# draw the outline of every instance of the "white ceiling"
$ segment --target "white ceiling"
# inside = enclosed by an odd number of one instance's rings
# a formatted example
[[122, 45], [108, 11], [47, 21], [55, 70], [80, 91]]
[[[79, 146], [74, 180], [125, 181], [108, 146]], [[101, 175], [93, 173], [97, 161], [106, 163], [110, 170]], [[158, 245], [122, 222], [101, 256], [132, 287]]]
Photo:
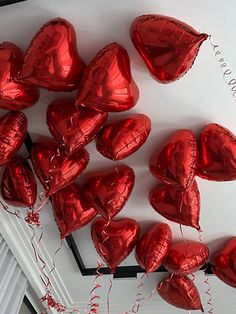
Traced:
[[[236, 132], [235, 116], [236, 106], [226, 85], [223, 80], [221, 72], [208, 41], [204, 43], [193, 67], [181, 80], [169, 85], [160, 85], [152, 79], [129, 39], [129, 26], [134, 17], [146, 13], [158, 13], [173, 16], [186, 22], [200, 31], [212, 34], [212, 40], [221, 46], [225, 58], [236, 76], [236, 38], [235, 34], [236, 24], [235, 14], [236, 4], [234, 0], [228, 0], [227, 5], [220, 1], [206, 0], [193, 1], [185, 0], [129, 0], [125, 1], [109, 0], [31, 0], [0, 9], [0, 41], [11, 41], [25, 49], [33, 35], [46, 20], [59, 16], [66, 18], [74, 25], [77, 32], [78, 45], [80, 53], [86, 62], [90, 61], [100, 48], [112, 41], [116, 41], [126, 46], [131, 58], [133, 75], [140, 88], [140, 99], [137, 105], [132, 111], [145, 113], [152, 118], [152, 132], [146, 144], [135, 154], [124, 161], [135, 169], [136, 177], [136, 187], [127, 205], [118, 216], [136, 218], [145, 229], [152, 222], [165, 220], [150, 207], [147, 198], [148, 192], [155, 183], [147, 168], [147, 161], [154, 146], [158, 147], [170, 133], [179, 128], [190, 128], [197, 132], [207, 122], [217, 122]], [[204, 238], [213, 251], [225, 238], [236, 234], [235, 226], [236, 214], [235, 182], [225, 183], [208, 182], [198, 179], [201, 196], [201, 223]], [[66, 292], [70, 297], [72, 302], [86, 302], [88, 293], [92, 285], [92, 278], [82, 278], [68, 248], [63, 247], [57, 258], [57, 268]], [[29, 132], [37, 137], [38, 134], [49, 134], [46, 126], [45, 117], [46, 108], [50, 101], [65, 94], [41, 91], [41, 98], [37, 105], [25, 111], [29, 120]], [[211, 278], [214, 307], [214, 314], [235, 313], [236, 301], [235, 291], [221, 283], [217, 278]], [[112, 296], [113, 313], [118, 313], [128, 308], [135, 297], [136, 280], [115, 280]], [[73, 233], [87, 267], [96, 267], [97, 257], [90, 236], [90, 226]], [[50, 208], [45, 208], [43, 215], [45, 226], [45, 236], [47, 244], [47, 251], [51, 254], [59, 244], [58, 233]], [[176, 310], [156, 297], [139, 313], [183, 313], [184, 311]], [[88, 171], [114, 163], [97, 154], [93, 143], [87, 147], [91, 155], [91, 160]], [[183, 229], [186, 238], [198, 239], [198, 232], [187, 227]], [[175, 239], [181, 238], [178, 224], [171, 224]], [[147, 284], [151, 290], [159, 275], [154, 274]], [[134, 265], [135, 261], [132, 254], [122, 265]], [[199, 288], [204, 291], [203, 278], [199, 278]], [[107, 279], [103, 278], [104, 294], [108, 286]], [[123, 113], [114, 115], [121, 117]], [[203, 300], [206, 295], [202, 293]]]

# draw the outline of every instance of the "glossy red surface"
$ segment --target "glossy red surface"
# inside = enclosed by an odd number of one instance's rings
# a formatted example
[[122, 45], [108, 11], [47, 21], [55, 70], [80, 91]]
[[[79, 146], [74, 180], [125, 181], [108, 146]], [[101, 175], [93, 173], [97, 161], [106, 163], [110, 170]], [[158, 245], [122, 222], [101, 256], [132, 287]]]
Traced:
[[174, 306], [182, 309], [189, 310], [200, 310], [204, 312], [199, 293], [197, 288], [191, 279], [188, 278], [188, 277], [176, 275], [171, 274], [170, 276], [159, 283], [157, 287], [157, 290], [159, 294], [165, 301]]
[[187, 191], [181, 191], [171, 187], [167, 187], [161, 184], [158, 185], [152, 189], [149, 195], [149, 201], [155, 211], [164, 217], [174, 222], [184, 225], [193, 227], [199, 230], [200, 228], [199, 222], [200, 210], [200, 195], [196, 180], [192, 184]]
[[177, 131], [169, 137], [161, 149], [155, 152], [151, 157], [149, 163], [149, 167], [152, 174], [163, 183], [169, 186], [179, 189], [183, 190], [187, 190], [191, 185], [193, 181], [196, 174], [198, 163], [198, 154], [197, 141], [195, 136], [191, 130], [186, 129], [182, 129]]
[[185, 23], [172, 17], [154, 14], [150, 14], [137, 17], [132, 23], [130, 31], [132, 42], [143, 59], [152, 75], [161, 83], [170, 83], [182, 77], [192, 66], [202, 43], [208, 38], [208, 34], [201, 34]]
[[23, 67], [19, 77], [20, 80], [26, 82], [54, 91], [69, 91], [77, 89], [85, 67], [85, 64], [79, 55], [77, 50], [76, 35], [73, 26], [67, 20], [60, 18], [56, 18], [45, 23], [34, 37], [31, 42], [25, 55]]
[[61, 239], [63, 239], [71, 233], [84, 226], [90, 222], [97, 214], [96, 210], [88, 203], [84, 197], [82, 187], [75, 183], [71, 184], [52, 195], [52, 205], [53, 211], [56, 221], [61, 233]]
[[210, 261], [211, 267], [214, 274], [221, 280], [226, 284], [235, 288], [236, 288], [236, 273], [235, 269], [236, 253], [236, 237], [232, 237], [225, 243], [221, 249], [216, 252], [212, 254]]
[[100, 112], [87, 108], [77, 106], [72, 100], [64, 99], [59, 99], [54, 101], [48, 106], [47, 111], [47, 124], [51, 133], [55, 139], [59, 144], [64, 144], [69, 154], [72, 154], [91, 142], [107, 120], [108, 114], [104, 112]]
[[21, 110], [31, 106], [36, 103], [39, 97], [38, 89], [30, 85], [21, 83], [16, 80], [16, 77], [21, 69], [23, 62], [23, 55], [21, 51], [18, 47], [13, 44], [9, 42], [5, 42], [0, 45], [0, 108], [8, 110]]
[[170, 228], [168, 224], [162, 223], [157, 223], [148, 230], [140, 239], [136, 247], [136, 258], [140, 266], [147, 272], [152, 272], [160, 267], [167, 256], [169, 252], [171, 246], [172, 240], [172, 233]]
[[135, 176], [133, 169], [125, 165], [116, 165], [118, 166], [97, 171], [91, 173], [85, 177], [84, 190], [84, 195], [92, 204], [100, 215], [107, 219], [111, 219], [119, 213], [125, 205], [129, 198], [134, 186]]
[[208, 180], [221, 181], [227, 181], [236, 180], [236, 136], [227, 129], [220, 125], [216, 124], [208, 124], [202, 129], [199, 142], [199, 147], [200, 151], [199, 158], [199, 166], [198, 175], [203, 178]]
[[49, 138], [41, 137], [34, 144], [31, 153], [32, 163], [36, 174], [43, 186], [46, 192], [46, 196], [49, 197], [49, 196], [70, 184], [77, 178], [86, 167], [89, 161], [89, 155], [86, 150], [82, 149], [76, 153], [72, 155], [67, 155], [64, 149], [58, 147], [56, 142]]
[[91, 62], [86, 69], [80, 86], [77, 98], [77, 104], [97, 110], [108, 112], [115, 112], [127, 110], [133, 107], [136, 103], [139, 97], [139, 91], [137, 86], [132, 77], [129, 57], [125, 48], [117, 43], [113, 43], [104, 47]]
[[36, 182], [35, 177], [27, 161], [20, 156], [16, 156], [9, 162], [8, 162], [4, 170], [1, 182], [1, 192], [2, 196], [6, 203], [12, 206], [21, 207], [30, 207], [34, 205], [37, 197], [37, 186]]
[[20, 148], [25, 138], [27, 130], [27, 119], [23, 112], [16, 111], [11, 111], [1, 116], [0, 117], [0, 167], [10, 161]]
[[164, 265], [170, 272], [181, 275], [187, 275], [192, 273], [196, 271], [206, 264], [209, 256], [209, 251], [208, 247], [204, 244], [200, 242], [192, 241], [188, 240], [184, 241], [184, 240], [173, 244], [165, 261]]
[[151, 129], [151, 121], [146, 115], [142, 114], [136, 114], [124, 119], [120, 120], [110, 124], [103, 128], [97, 138], [97, 148], [100, 153], [104, 156], [112, 160], [121, 160], [129, 156], [138, 150], [146, 141], [150, 133]]
[[92, 237], [95, 247], [97, 251], [106, 263], [111, 270], [111, 272], [114, 272], [116, 268], [131, 252], [135, 246], [137, 242], [139, 236], [140, 228], [138, 224], [135, 220], [131, 219], [124, 219], [116, 221], [110, 221], [109, 223], [103, 218], [97, 218], [92, 225]]

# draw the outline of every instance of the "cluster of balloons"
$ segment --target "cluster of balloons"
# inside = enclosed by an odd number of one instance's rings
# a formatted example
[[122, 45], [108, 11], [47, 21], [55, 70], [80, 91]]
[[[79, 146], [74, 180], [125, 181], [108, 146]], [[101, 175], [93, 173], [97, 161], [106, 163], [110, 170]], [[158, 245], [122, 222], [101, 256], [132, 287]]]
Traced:
[[[46, 198], [51, 197], [53, 210], [62, 238], [92, 221], [98, 213], [101, 216], [92, 222], [92, 238], [96, 249], [113, 273], [117, 267], [132, 251], [136, 246], [135, 254], [139, 265], [147, 272], [153, 272], [163, 264], [172, 274], [159, 284], [157, 290], [166, 301], [178, 307], [190, 310], [202, 308], [199, 294], [194, 284], [187, 275], [201, 268], [208, 261], [209, 251], [205, 244], [192, 241], [183, 241], [172, 244], [172, 233], [168, 224], [156, 223], [139, 239], [140, 229], [139, 224], [133, 219], [113, 220], [124, 207], [129, 198], [135, 184], [135, 174], [132, 168], [124, 164], [93, 172], [87, 175], [81, 185], [74, 182], [86, 168], [89, 162], [89, 153], [83, 148], [96, 137], [97, 150], [105, 157], [115, 161], [124, 159], [138, 150], [146, 141], [151, 131], [151, 119], [142, 113], [132, 114], [126, 118], [107, 123], [108, 113], [125, 111], [135, 106], [139, 97], [139, 90], [132, 77], [129, 56], [124, 47], [117, 43], [112, 43], [101, 49], [92, 61], [86, 66], [77, 50], [76, 34], [72, 25], [64, 19], [57, 18], [46, 23], [33, 38], [24, 56], [18, 47], [11, 43], [1, 43], [0, 48], [0, 108], [10, 111], [0, 117], [0, 166], [5, 166], [1, 184], [2, 197], [9, 205], [33, 208], [37, 198], [37, 187], [34, 172], [43, 185]], [[200, 197], [195, 178], [196, 174], [206, 179], [223, 181], [236, 179], [236, 137], [222, 126], [211, 124], [203, 128], [198, 143], [194, 134], [189, 130], [180, 130], [171, 136], [160, 151], [150, 158], [150, 171], [161, 183], [151, 191], [149, 198], [151, 204], [157, 212], [172, 221], [199, 229]], [[192, 66], [201, 45], [208, 35], [199, 33], [186, 24], [173, 18], [159, 15], [144, 15], [135, 19], [130, 30], [132, 42], [157, 81], [161, 83], [170, 83], [182, 77]], [[16, 155], [25, 138], [27, 130], [27, 117], [20, 111], [36, 103], [39, 96], [38, 88], [45, 88], [52, 91], [68, 91], [77, 90], [76, 99], [57, 99], [48, 105], [46, 122], [53, 138], [40, 137], [34, 144], [31, 153], [33, 172], [26, 160]], [[224, 281], [236, 285], [236, 278], [230, 277], [234, 269], [234, 260], [235, 252], [227, 247], [212, 260], [213, 270]], [[230, 267], [230, 270], [220, 271], [224, 267]]]

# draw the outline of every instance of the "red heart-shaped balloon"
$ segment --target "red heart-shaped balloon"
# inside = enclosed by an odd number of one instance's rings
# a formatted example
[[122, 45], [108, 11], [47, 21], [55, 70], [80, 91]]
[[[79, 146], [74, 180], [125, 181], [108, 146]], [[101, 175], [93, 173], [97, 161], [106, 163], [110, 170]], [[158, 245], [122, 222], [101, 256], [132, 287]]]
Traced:
[[77, 50], [76, 35], [74, 28], [69, 22], [61, 18], [57, 18], [46, 22], [33, 38], [27, 51], [24, 58], [24, 63], [20, 74], [19, 79], [25, 82], [31, 83], [35, 85], [55, 91], [70, 91], [78, 88], [79, 83], [85, 67], [84, 63], [79, 55]]
[[180, 224], [193, 227], [200, 231], [199, 221], [200, 209], [200, 195], [196, 180], [192, 184], [187, 191], [181, 191], [171, 187], [167, 187], [161, 184], [157, 186], [152, 189], [149, 195], [149, 201], [152, 206], [159, 214], [172, 221]]
[[72, 154], [80, 149], [89, 143], [93, 139], [104, 124], [107, 118], [108, 114], [104, 112], [99, 112], [88, 108], [82, 107], [77, 106], [73, 101], [66, 99], [54, 100], [48, 107], [47, 112], [47, 124], [51, 133], [55, 139], [59, 144], [64, 144], [69, 154]]
[[110, 112], [108, 111], [115, 112], [128, 110], [136, 104], [139, 96], [139, 90], [132, 77], [129, 57], [124, 47], [116, 43], [112, 43], [103, 48], [91, 62], [86, 69], [78, 93], [77, 100], [77, 104], [101, 111]]
[[73, 183], [68, 186], [52, 195], [52, 205], [54, 216], [61, 233], [61, 239], [63, 239], [71, 233], [84, 226], [90, 222], [97, 214], [96, 210], [87, 202], [83, 195], [83, 189], [75, 183]]
[[130, 30], [132, 42], [143, 59], [152, 75], [161, 83], [169, 83], [179, 79], [191, 68], [198, 53], [201, 44], [208, 38], [208, 34], [201, 34], [185, 23], [174, 18], [167, 16], [152, 14], [137, 17], [133, 22]]
[[189, 241], [180, 241], [173, 244], [165, 261], [164, 265], [170, 272], [181, 275], [187, 275], [192, 273], [196, 271], [206, 264], [209, 256], [209, 251], [208, 247], [204, 244], [200, 242], [193, 241], [187, 240]]
[[235, 253], [236, 247], [236, 237], [232, 237], [227, 241], [221, 249], [213, 254], [210, 261], [212, 271], [218, 278], [228, 285], [232, 286], [232, 287], [236, 288], [236, 280], [235, 263], [236, 257]]
[[21, 83], [16, 81], [16, 77], [21, 69], [23, 62], [23, 55], [21, 51], [18, 47], [13, 44], [8, 42], [3, 42], [5, 43], [0, 44], [0, 108], [8, 110], [21, 110], [31, 106], [37, 101], [39, 97], [39, 93], [37, 89], [31, 85]]
[[94, 207], [100, 215], [107, 219], [111, 219], [118, 214], [125, 205], [128, 200], [131, 193], [133, 189], [135, 179], [135, 175], [133, 169], [125, 165], [117, 165], [117, 166], [103, 170], [93, 172], [85, 178], [84, 189], [84, 195], [87, 199]]
[[209, 180], [221, 181], [225, 181], [236, 180], [236, 136], [227, 129], [220, 125], [216, 124], [208, 124], [202, 129], [199, 142], [200, 151], [199, 156], [199, 164], [198, 175], [203, 178]]
[[193, 282], [188, 277], [176, 275], [171, 274], [170, 276], [159, 283], [157, 287], [157, 290], [160, 296], [168, 303], [176, 307], [187, 310], [191, 311], [192, 310], [200, 310], [204, 312], [199, 293], [197, 288]]
[[169, 252], [171, 246], [172, 238], [172, 233], [170, 228], [167, 224], [163, 223], [157, 223], [144, 234], [140, 239], [136, 247], [136, 258], [140, 266], [147, 272], [152, 272], [159, 268], [167, 256]]
[[1, 183], [1, 192], [2, 196], [6, 203], [13, 206], [22, 207], [32, 207], [35, 203], [37, 196], [37, 186], [36, 182], [35, 177], [27, 161], [19, 156], [15, 156], [5, 167]]
[[107, 158], [114, 160], [120, 160], [125, 158], [132, 154], [140, 148], [146, 141], [150, 133], [151, 129], [151, 121], [146, 115], [142, 114], [135, 114], [128, 118], [124, 119], [114, 122], [103, 128], [97, 138], [97, 148], [100, 153]]
[[20, 148], [25, 138], [27, 131], [27, 119], [23, 112], [16, 111], [11, 111], [1, 116], [0, 117], [0, 166], [5, 164], [12, 159], [12, 158]]
[[139, 224], [133, 219], [124, 219], [116, 221], [110, 221], [109, 223], [103, 218], [97, 218], [92, 225], [91, 233], [93, 242], [96, 249], [99, 254], [107, 264], [111, 271], [113, 273], [117, 267], [131, 252], [135, 246], [137, 242], [139, 236], [140, 230]]
[[178, 131], [171, 135], [162, 148], [153, 154], [150, 159], [149, 166], [151, 173], [158, 179], [163, 183], [182, 190], [187, 190], [191, 185], [193, 181], [196, 174], [198, 161], [198, 153], [196, 137], [191, 130], [183, 129]]
[[42, 137], [34, 143], [31, 153], [32, 163], [36, 174], [43, 186], [46, 192], [46, 196], [49, 197], [49, 196], [70, 184], [76, 179], [86, 167], [89, 161], [89, 155], [86, 150], [82, 149], [76, 153], [72, 155], [67, 155], [63, 147], [61, 150], [57, 145], [51, 138]]

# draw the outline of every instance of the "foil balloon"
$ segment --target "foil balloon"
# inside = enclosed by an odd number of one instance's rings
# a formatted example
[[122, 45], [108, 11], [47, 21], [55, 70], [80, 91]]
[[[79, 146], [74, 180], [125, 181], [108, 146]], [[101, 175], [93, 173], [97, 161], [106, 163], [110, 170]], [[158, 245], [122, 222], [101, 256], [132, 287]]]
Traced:
[[200, 195], [196, 181], [193, 182], [187, 191], [181, 191], [174, 188], [170, 187], [160, 184], [152, 189], [149, 195], [149, 201], [151, 205], [155, 210], [158, 213], [169, 220], [177, 223], [195, 228], [200, 231], [199, 219], [200, 211]]
[[17, 111], [11, 111], [1, 116], [0, 117], [0, 167], [10, 161], [20, 148], [25, 138], [27, 131], [27, 119], [25, 115], [21, 112]]
[[50, 196], [54, 193], [65, 187], [73, 182], [81, 173], [86, 167], [89, 161], [89, 156], [86, 150], [82, 149], [76, 153], [72, 155], [67, 155], [63, 147], [61, 150], [57, 145], [52, 139], [44, 137], [40, 137], [34, 144], [31, 153], [32, 163], [36, 174], [43, 186], [46, 192], [46, 197]]
[[85, 65], [78, 53], [77, 49], [76, 36], [73, 26], [67, 21], [61, 18], [58, 18], [51, 20], [44, 24], [32, 40], [28, 49], [25, 55], [22, 70], [19, 76], [19, 80], [54, 91], [69, 91], [77, 89], [85, 67]]
[[91, 173], [85, 177], [84, 188], [84, 195], [90, 203], [92, 203], [97, 212], [105, 218], [110, 220], [111, 219], [118, 214], [125, 205], [129, 198], [134, 186], [135, 176], [133, 169], [125, 165], [117, 165], [117, 166], [94, 172]]
[[112, 160], [120, 160], [125, 158], [129, 156], [139, 149], [146, 141], [150, 133], [151, 129], [151, 121], [146, 115], [142, 114], [135, 114], [130, 117], [110, 124], [103, 128], [97, 138], [97, 148], [100, 153], [104, 156]]
[[172, 246], [166, 259], [165, 260], [164, 265], [167, 270], [175, 274], [183, 275], [187, 275], [192, 273], [196, 271], [205, 265], [208, 259], [209, 255], [209, 251], [208, 247], [204, 244], [200, 242], [192, 241], [188, 240], [188, 241], [183, 240], [175, 243]]
[[198, 32], [188, 25], [183, 22], [172, 17], [164, 16], [162, 15], [150, 14], [137, 17], [132, 23], [130, 31], [132, 41], [138, 52], [143, 59], [151, 73], [158, 82], [163, 83], [170, 83], [177, 80], [183, 76], [192, 66], [202, 43], [208, 38], [208, 34], [200, 33]]
[[170, 276], [159, 283], [157, 287], [157, 291], [160, 296], [168, 303], [178, 308], [191, 311], [192, 310], [200, 310], [204, 312], [199, 293], [197, 288], [191, 279], [185, 276], [175, 275], [171, 274]]
[[37, 186], [36, 182], [35, 177], [27, 161], [20, 156], [16, 156], [10, 161], [9, 161], [4, 170], [1, 182], [1, 191], [2, 197], [6, 203], [12, 206], [21, 207], [33, 207], [36, 201], [37, 195]]
[[139, 91], [137, 86], [132, 77], [129, 57], [124, 47], [116, 43], [112, 43], [101, 50], [95, 58], [91, 62], [86, 69], [78, 92], [77, 100], [77, 104], [100, 111], [110, 112], [115, 112], [128, 110], [136, 104], [139, 96]]
[[211, 268], [214, 274], [221, 280], [226, 284], [235, 288], [236, 288], [236, 273], [235, 268], [236, 254], [236, 237], [232, 237], [226, 242], [222, 248], [213, 254], [212, 255], [210, 261]]
[[103, 218], [97, 218], [92, 225], [91, 233], [93, 242], [96, 249], [99, 254], [103, 259], [106, 263], [110, 269], [113, 274], [117, 267], [131, 252], [135, 246], [138, 240], [140, 229], [139, 225], [136, 220], [130, 219], [123, 219], [116, 221], [112, 221], [108, 222]]
[[8, 110], [21, 110], [31, 106], [36, 103], [39, 97], [39, 93], [37, 89], [31, 85], [21, 83], [16, 80], [16, 77], [21, 69], [23, 62], [23, 55], [21, 51], [17, 46], [12, 43], [8, 42], [0, 43], [0, 108]]
[[92, 141], [98, 132], [104, 124], [108, 116], [108, 114], [104, 112], [100, 112], [87, 108], [80, 107], [76, 105], [73, 101], [66, 99], [54, 100], [48, 107], [47, 110], [47, 124], [51, 133], [55, 139], [59, 144], [64, 144], [69, 154], [72, 154], [80, 149]]
[[86, 201], [83, 195], [83, 188], [75, 183], [71, 184], [52, 195], [52, 205], [54, 216], [61, 233], [61, 239], [63, 239], [71, 233], [84, 226], [90, 222], [97, 214], [96, 210]]
[[153, 227], [148, 230], [139, 240], [136, 247], [136, 258], [140, 266], [145, 269], [146, 273], [154, 271], [159, 268], [167, 256], [169, 252], [171, 246], [172, 240], [172, 233], [170, 228], [167, 224], [163, 223], [156, 223]]
[[191, 131], [186, 129], [182, 129], [172, 134], [160, 150], [154, 153], [150, 158], [149, 167], [152, 174], [163, 183], [169, 186], [182, 190], [187, 190], [191, 185], [193, 181], [196, 174], [198, 163], [198, 154], [197, 143], [195, 135]]
[[199, 166], [198, 175], [203, 178], [208, 180], [221, 181], [227, 181], [236, 180], [236, 136], [227, 129], [220, 125], [216, 124], [208, 124], [202, 129], [199, 142], [200, 153], [199, 154]]

